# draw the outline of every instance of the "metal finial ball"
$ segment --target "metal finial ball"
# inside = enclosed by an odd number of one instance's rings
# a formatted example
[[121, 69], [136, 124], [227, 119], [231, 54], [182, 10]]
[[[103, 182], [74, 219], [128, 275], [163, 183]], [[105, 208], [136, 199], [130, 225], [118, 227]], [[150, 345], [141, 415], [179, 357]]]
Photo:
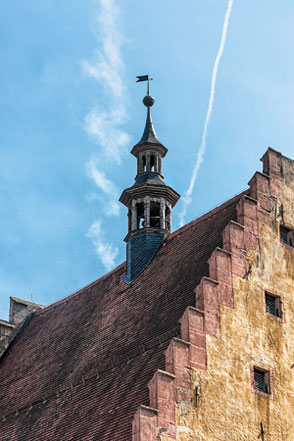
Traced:
[[148, 95], [147, 95], [142, 99], [143, 103], [146, 107], [150, 107], [154, 105], [155, 100], [152, 96]]

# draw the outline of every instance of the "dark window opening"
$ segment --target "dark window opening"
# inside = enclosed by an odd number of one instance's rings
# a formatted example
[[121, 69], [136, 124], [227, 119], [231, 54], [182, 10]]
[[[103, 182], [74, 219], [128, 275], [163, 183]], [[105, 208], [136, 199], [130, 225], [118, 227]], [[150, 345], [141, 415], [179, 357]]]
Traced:
[[267, 313], [275, 316], [281, 318], [282, 316], [281, 304], [281, 300], [279, 296], [277, 296], [267, 293], [265, 293], [266, 311]]
[[143, 172], [147, 171], [146, 170], [146, 156], [144, 156], [146, 155], [142, 156], [142, 158]]
[[137, 206], [137, 229], [145, 228], [144, 227], [145, 223], [144, 216], [144, 203], [138, 203]]
[[152, 155], [151, 154], [150, 161], [150, 171], [155, 171], [155, 157]]
[[270, 394], [270, 375], [269, 371], [266, 371], [258, 368], [254, 368], [254, 384], [255, 390]]
[[160, 204], [158, 203], [151, 202], [150, 207], [150, 227], [156, 228], [160, 228]]
[[280, 240], [281, 242], [293, 247], [294, 247], [294, 230], [291, 229], [284, 226], [280, 226]]

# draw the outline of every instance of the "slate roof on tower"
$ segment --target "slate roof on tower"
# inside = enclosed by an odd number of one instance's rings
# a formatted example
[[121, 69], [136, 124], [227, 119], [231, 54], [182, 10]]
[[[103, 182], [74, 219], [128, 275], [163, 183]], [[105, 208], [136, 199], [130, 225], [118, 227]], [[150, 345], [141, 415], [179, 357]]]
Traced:
[[150, 109], [150, 107], [148, 107], [146, 122], [144, 131], [142, 136], [141, 139], [138, 144], [149, 143], [161, 144], [159, 140], [156, 135], [152, 120]]
[[244, 192], [168, 236], [147, 268], [129, 285], [124, 283], [125, 264], [119, 265], [115, 270], [72, 295], [35, 313], [19, 337], [13, 343], [0, 362], [0, 412], [1, 418], [0, 425], [1, 441], [71, 441], [75, 440], [92, 441], [131, 441], [131, 422], [136, 409], [142, 404], [149, 405], [148, 383], [157, 369], [164, 369], [164, 353], [171, 338], [179, 333], [179, 320], [187, 307], [195, 305], [195, 288], [203, 276], [208, 275], [208, 259], [215, 248], [222, 245], [222, 232], [229, 221], [237, 219], [236, 206]]

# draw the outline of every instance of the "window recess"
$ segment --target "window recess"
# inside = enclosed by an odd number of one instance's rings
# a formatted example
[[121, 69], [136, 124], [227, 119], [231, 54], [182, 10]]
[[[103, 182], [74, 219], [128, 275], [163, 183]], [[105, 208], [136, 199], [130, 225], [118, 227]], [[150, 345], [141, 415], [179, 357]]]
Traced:
[[294, 247], [294, 230], [290, 228], [280, 225], [280, 241], [285, 244], [290, 245], [288, 246]]
[[262, 369], [260, 368], [254, 367], [254, 387], [256, 391], [262, 392], [268, 394], [272, 393], [271, 392], [270, 387], [270, 372]]
[[265, 295], [266, 313], [277, 317], [282, 318], [282, 307], [281, 298], [278, 296], [266, 292]]

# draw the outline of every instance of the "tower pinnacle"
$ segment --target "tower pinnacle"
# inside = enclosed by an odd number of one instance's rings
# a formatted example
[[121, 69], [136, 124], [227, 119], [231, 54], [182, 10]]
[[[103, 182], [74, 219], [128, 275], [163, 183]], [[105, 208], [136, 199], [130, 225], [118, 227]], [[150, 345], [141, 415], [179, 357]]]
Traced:
[[[148, 93], [143, 99], [143, 103], [147, 108], [147, 115], [145, 127], [142, 137], [138, 143], [134, 146], [131, 152], [137, 159], [137, 174], [135, 178], [135, 184], [131, 187], [125, 189], [120, 198], [120, 202], [124, 204], [128, 209], [128, 233], [124, 240], [127, 242], [127, 272], [124, 279], [128, 284], [133, 280], [142, 272], [152, 259], [160, 246], [164, 238], [171, 230], [171, 220], [172, 208], [177, 202], [180, 195], [171, 188], [165, 184], [162, 172], [162, 159], [166, 155], [167, 151], [166, 147], [161, 144], [155, 132], [151, 116], [150, 108], [154, 105], [155, 100], [149, 93], [149, 85], [148, 88]], [[148, 75], [137, 77], [139, 81], [149, 81]]]
[[147, 108], [147, 115], [145, 127], [142, 137], [138, 144], [145, 143], [160, 143], [159, 139], [157, 137], [153, 124], [152, 120], [150, 107], [155, 103], [155, 99], [151, 96], [150, 95], [146, 95], [143, 99], [143, 103]]

